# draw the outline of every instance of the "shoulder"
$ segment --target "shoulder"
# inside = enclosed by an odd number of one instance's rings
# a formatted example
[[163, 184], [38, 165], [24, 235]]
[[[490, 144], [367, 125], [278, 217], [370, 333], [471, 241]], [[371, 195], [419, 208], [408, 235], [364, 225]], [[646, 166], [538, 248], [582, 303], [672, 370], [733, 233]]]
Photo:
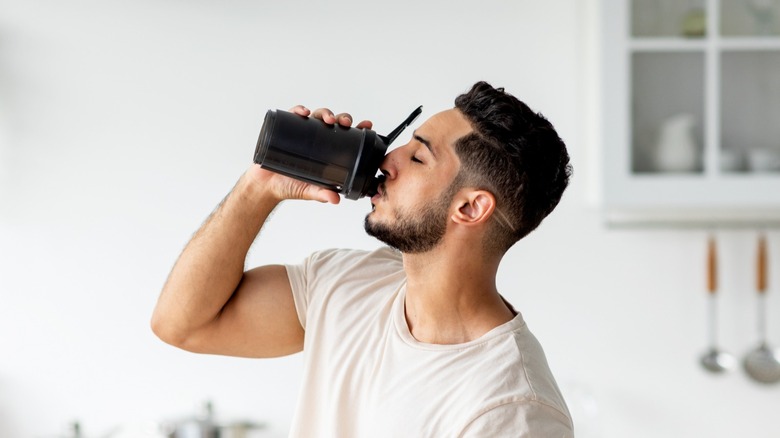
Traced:
[[287, 265], [288, 271], [293, 271], [297, 274], [306, 277], [325, 275], [329, 278], [342, 278], [355, 276], [366, 278], [381, 276], [400, 271], [403, 267], [400, 253], [388, 247], [381, 247], [374, 250], [336, 249], [330, 249], [318, 251], [310, 255], [300, 265]]
[[459, 436], [464, 437], [540, 437], [573, 438], [573, 426], [569, 415], [563, 412], [556, 407], [537, 400], [530, 400], [525, 399], [508, 401], [484, 410], [467, 425]]
[[[492, 338], [488, 340], [480, 356], [486, 365], [480, 365], [480, 374], [491, 376], [491, 380], [500, 383], [483, 389], [488, 391], [485, 401], [474, 415], [473, 425], [468, 427], [480, 429], [503, 422], [534, 425], [554, 424], [571, 425], [570, 413], [547, 361], [543, 348], [523, 320], [519, 313], [514, 319], [495, 332]], [[567, 436], [539, 433], [530, 436]], [[497, 435], [485, 434], [481, 436], [503, 436]]]
[[404, 278], [403, 264], [399, 253], [389, 247], [382, 247], [374, 250], [330, 249], [315, 252], [305, 259], [302, 263], [294, 265], [286, 265], [289, 280], [294, 294], [308, 302], [316, 297], [324, 299], [339, 291], [346, 291], [352, 294], [365, 289], [370, 290], [380, 289], [384, 286], [396, 284]]
[[382, 300], [396, 292], [405, 277], [400, 255], [388, 247], [374, 250], [331, 249], [314, 252], [300, 264], [286, 266], [288, 277], [301, 323], [306, 328], [312, 328], [312, 322], [327, 322], [333, 320], [333, 324], [346, 327], [344, 315], [352, 315], [352, 326], [357, 322], [353, 320], [367, 314]]
[[309, 264], [342, 264], [347, 263], [351, 264], [355, 263], [368, 264], [397, 263], [401, 263], [401, 257], [400, 253], [388, 247], [384, 246], [373, 250], [362, 250], [354, 249], [334, 248], [318, 251], [311, 254], [305, 261]]

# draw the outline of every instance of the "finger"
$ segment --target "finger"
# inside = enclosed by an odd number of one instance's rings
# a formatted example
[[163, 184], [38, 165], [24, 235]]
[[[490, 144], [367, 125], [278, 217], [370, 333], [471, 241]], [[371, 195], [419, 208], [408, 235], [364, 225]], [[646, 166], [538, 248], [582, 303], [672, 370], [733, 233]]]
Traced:
[[351, 115], [347, 113], [341, 113], [336, 116], [336, 119], [341, 126], [350, 127], [352, 123], [352, 119], [353, 120]]
[[319, 119], [328, 124], [336, 124], [336, 118], [331, 110], [327, 108], [319, 108], [313, 112], [312, 116]]
[[289, 111], [302, 116], [308, 116], [311, 112], [309, 109], [302, 105], [297, 105], [289, 110]]
[[366, 120], [359, 122], [356, 126], [356, 128], [360, 129], [364, 128], [366, 129], [370, 129], [373, 127], [373, 123], [372, 122], [368, 120]]

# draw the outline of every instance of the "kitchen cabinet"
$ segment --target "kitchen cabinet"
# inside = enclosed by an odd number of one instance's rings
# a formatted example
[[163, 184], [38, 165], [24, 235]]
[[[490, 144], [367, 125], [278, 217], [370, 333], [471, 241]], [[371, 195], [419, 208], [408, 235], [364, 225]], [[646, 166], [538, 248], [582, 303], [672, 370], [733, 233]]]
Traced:
[[601, 0], [601, 64], [602, 79], [603, 199], [606, 220], [611, 224], [716, 226], [729, 224], [747, 226], [780, 225], [780, 0]]

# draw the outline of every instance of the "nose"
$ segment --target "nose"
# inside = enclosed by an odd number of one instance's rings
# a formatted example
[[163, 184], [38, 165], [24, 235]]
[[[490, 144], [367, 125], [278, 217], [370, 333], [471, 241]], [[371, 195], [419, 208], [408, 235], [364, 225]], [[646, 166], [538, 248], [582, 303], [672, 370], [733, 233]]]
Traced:
[[397, 148], [385, 156], [383, 161], [380, 165], [379, 169], [385, 178], [386, 179], [393, 179], [397, 176], [398, 170], [397, 159], [398, 151], [402, 148]]

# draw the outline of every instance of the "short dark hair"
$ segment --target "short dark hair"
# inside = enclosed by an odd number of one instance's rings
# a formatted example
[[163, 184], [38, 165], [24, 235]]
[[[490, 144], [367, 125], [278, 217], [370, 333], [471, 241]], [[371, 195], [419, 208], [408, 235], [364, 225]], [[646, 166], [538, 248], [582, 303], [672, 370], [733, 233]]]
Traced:
[[455, 99], [455, 106], [470, 122], [475, 131], [460, 138], [454, 146], [461, 163], [459, 178], [464, 185], [486, 190], [495, 195], [497, 206], [493, 216], [497, 219], [492, 225], [486, 240], [488, 246], [503, 253], [515, 243], [535, 229], [541, 222], [558, 204], [571, 176], [572, 168], [566, 147], [550, 122], [542, 115], [533, 111], [524, 103], [500, 88], [495, 88], [485, 82], [478, 82], [466, 93], [462, 94]]

